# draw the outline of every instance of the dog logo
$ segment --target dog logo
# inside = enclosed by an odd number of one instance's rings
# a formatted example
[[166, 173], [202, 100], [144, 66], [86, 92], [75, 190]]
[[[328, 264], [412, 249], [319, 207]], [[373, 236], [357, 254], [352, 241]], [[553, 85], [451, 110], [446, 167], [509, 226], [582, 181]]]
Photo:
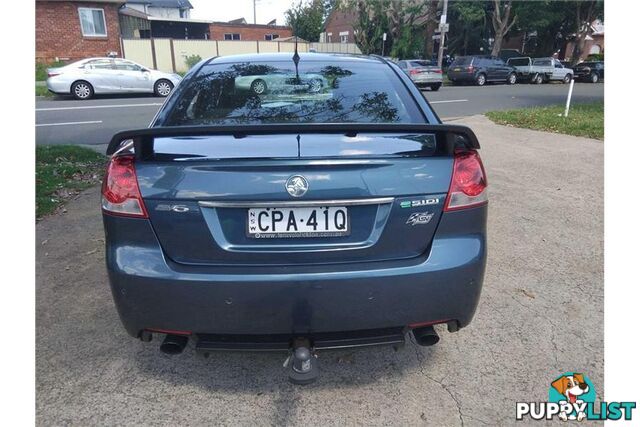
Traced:
[[586, 418], [586, 414], [584, 410], [586, 406], [586, 402], [595, 402], [595, 392], [585, 376], [581, 373], [566, 373], [561, 376], [552, 382], [549, 395], [549, 401], [564, 404], [569, 403], [573, 409], [570, 413], [564, 412], [560, 412], [558, 416], [562, 421], [573, 420], [581, 421]]
[[288, 178], [285, 185], [287, 192], [293, 197], [302, 197], [308, 191], [309, 185], [307, 181], [303, 176], [299, 175], [295, 175]]

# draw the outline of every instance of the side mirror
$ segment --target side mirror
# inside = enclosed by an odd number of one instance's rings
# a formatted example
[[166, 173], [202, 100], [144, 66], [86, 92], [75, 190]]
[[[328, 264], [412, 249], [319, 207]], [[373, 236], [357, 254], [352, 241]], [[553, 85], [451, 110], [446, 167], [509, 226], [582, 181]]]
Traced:
[[140, 71], [143, 72], [149, 72], [149, 69], [145, 68], [141, 68]]

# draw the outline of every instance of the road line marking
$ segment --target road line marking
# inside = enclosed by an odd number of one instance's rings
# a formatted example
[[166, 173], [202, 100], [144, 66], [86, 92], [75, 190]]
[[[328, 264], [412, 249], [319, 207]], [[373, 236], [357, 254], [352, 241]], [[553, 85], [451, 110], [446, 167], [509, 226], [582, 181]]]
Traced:
[[92, 124], [99, 124], [103, 122], [100, 120], [98, 121], [94, 121], [74, 122], [58, 123], [38, 124], [34, 125], [37, 127], [46, 126], [56, 126], [71, 125]]
[[56, 111], [67, 110], [90, 109], [115, 108], [136, 107], [157, 106], [161, 106], [163, 103], [146, 103], [144, 104], [129, 104], [107, 105], [95, 105], [89, 106], [67, 107], [43, 108], [36, 108], [35, 111]]
[[459, 99], [457, 100], [449, 100], [433, 101], [429, 101], [430, 104], [447, 103], [464, 102], [468, 102], [468, 99]]

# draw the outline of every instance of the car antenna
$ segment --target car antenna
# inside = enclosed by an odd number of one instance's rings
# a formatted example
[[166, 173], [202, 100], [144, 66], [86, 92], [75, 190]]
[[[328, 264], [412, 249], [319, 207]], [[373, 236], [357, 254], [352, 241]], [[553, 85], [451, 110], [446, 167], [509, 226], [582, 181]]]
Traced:
[[294, 43], [295, 41], [294, 48], [294, 54], [292, 58], [294, 62], [296, 70], [296, 84], [300, 84], [300, 81], [298, 67], [300, 57], [298, 53], [298, 35], [294, 36]]

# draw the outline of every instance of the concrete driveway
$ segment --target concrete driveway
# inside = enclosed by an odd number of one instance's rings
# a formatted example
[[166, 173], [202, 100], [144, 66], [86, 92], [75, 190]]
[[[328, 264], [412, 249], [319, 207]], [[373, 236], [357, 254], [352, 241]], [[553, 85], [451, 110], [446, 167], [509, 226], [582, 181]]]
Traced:
[[110, 294], [103, 262], [103, 238], [99, 208], [99, 189], [88, 190], [67, 206], [67, 212], [37, 223], [37, 423], [41, 425], [146, 424], [161, 425], [247, 424], [351, 424], [510, 425], [515, 423], [515, 401], [546, 401], [551, 381], [565, 371], [582, 371], [592, 380], [599, 398], [603, 396], [603, 143], [592, 140], [496, 126], [480, 115], [456, 122], [471, 126], [478, 134], [490, 183], [489, 254], [484, 290], [476, 317], [470, 326], [452, 335], [439, 328], [442, 340], [436, 347], [422, 348], [411, 342], [397, 352], [390, 348], [320, 353], [322, 376], [316, 384], [301, 388], [287, 383], [280, 354], [243, 354], [221, 353], [204, 360], [188, 348], [181, 356], [169, 357], [158, 352], [159, 339], [146, 345], [127, 336], [120, 324]]

